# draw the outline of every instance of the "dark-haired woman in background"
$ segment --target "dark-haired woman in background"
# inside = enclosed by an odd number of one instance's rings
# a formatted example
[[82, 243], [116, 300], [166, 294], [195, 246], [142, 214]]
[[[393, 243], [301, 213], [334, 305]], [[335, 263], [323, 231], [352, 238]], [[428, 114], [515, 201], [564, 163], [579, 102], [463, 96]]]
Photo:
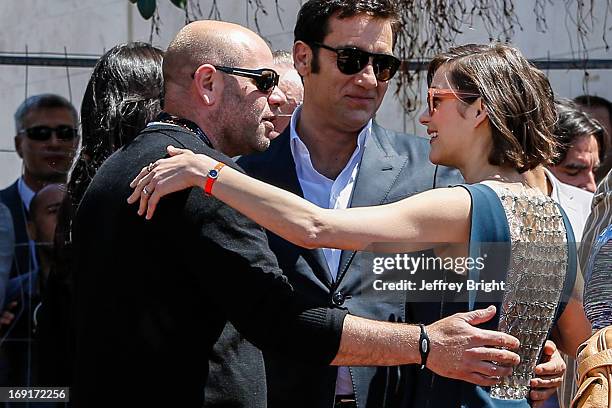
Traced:
[[134, 139], [147, 123], [153, 120], [161, 110], [161, 95], [163, 87], [163, 79], [161, 66], [163, 54], [161, 50], [146, 43], [135, 42], [116, 46], [107, 52], [98, 62], [87, 86], [81, 108], [82, 147], [68, 185], [73, 204], [77, 205], [89, 183], [102, 163], [116, 150]]
[[71, 257], [71, 222], [86, 189], [99, 168], [112, 153], [135, 138], [142, 129], [161, 112], [163, 84], [162, 67], [163, 51], [146, 43], [134, 42], [115, 46], [102, 56], [96, 65], [87, 86], [81, 107], [82, 146], [68, 184], [68, 194], [60, 211], [56, 236], [56, 266], [50, 275], [41, 312], [39, 337], [41, 349], [40, 383], [51, 385], [70, 385], [72, 370], [72, 300], [74, 295], [72, 290], [73, 272], [70, 267]]

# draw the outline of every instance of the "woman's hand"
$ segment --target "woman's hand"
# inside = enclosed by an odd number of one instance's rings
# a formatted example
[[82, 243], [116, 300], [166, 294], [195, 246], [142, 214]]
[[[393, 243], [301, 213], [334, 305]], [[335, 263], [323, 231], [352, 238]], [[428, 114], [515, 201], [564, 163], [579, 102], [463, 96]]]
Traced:
[[196, 155], [192, 151], [168, 146], [167, 150], [170, 158], [158, 160], [143, 168], [130, 185], [134, 190], [127, 200], [131, 205], [140, 199], [138, 214], [142, 216], [146, 212], [146, 219], [151, 219], [154, 213], [159, 200], [164, 196], [174, 192], [197, 186], [203, 187], [210, 169], [218, 162], [207, 156], [200, 154]]
[[554, 342], [547, 340], [544, 345], [540, 362], [534, 369], [534, 377], [530, 381], [531, 390], [529, 395], [532, 402], [532, 408], [539, 408], [554, 394], [561, 385], [563, 380], [563, 376], [566, 370], [566, 365]]

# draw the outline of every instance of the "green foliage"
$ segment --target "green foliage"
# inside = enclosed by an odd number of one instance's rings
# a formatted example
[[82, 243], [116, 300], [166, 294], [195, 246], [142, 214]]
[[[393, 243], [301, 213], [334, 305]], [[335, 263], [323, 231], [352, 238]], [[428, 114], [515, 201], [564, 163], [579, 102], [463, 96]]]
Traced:
[[[146, 20], [150, 19], [155, 13], [157, 6], [157, 0], [129, 0], [131, 3], [136, 4], [140, 14]], [[188, 0], [169, 0], [172, 4], [181, 9], [186, 10], [187, 8]]]
[[137, 6], [140, 13], [142, 17], [146, 20], [150, 19], [154, 14], [156, 9], [156, 0], [137, 0]]
[[172, 4], [173, 4], [177, 7], [183, 9], [185, 9], [187, 5], [187, 1], [189, 0], [170, 0]]

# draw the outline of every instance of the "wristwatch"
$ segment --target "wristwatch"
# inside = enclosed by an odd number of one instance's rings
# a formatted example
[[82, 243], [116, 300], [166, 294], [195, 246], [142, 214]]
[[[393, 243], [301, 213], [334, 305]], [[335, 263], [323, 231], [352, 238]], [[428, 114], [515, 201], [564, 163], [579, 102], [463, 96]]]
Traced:
[[207, 179], [204, 189], [204, 192], [208, 195], [212, 195], [212, 189], [213, 185], [217, 179], [221, 170], [225, 165], [224, 163], [220, 162], [218, 162], [216, 166], [208, 172]]
[[419, 340], [419, 349], [421, 357], [421, 370], [425, 368], [429, 352], [430, 352], [430, 340], [424, 325], [419, 323], [420, 331], [421, 329]]

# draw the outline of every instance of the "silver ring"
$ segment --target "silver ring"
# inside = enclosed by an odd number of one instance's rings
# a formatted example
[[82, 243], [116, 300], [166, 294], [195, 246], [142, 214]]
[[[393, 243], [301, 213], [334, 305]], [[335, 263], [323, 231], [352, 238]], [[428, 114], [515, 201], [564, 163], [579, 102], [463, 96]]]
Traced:
[[145, 186], [142, 191], [144, 195], [149, 195], [149, 192], [147, 190], [146, 186]]
[[154, 168], [155, 167], [154, 162], [153, 164], [152, 162], [148, 164], [147, 168], [147, 172], [150, 173]]

